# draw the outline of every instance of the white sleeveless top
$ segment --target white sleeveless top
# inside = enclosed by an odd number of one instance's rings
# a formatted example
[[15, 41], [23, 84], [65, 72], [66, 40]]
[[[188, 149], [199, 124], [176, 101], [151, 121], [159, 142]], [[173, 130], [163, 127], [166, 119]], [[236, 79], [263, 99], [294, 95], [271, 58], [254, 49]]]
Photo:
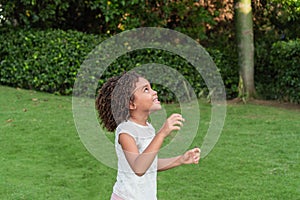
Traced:
[[125, 200], [157, 200], [157, 155], [152, 164], [143, 176], [137, 176], [131, 168], [127, 161], [121, 145], [120, 145], [118, 141], [120, 133], [124, 133], [128, 134], [133, 137], [140, 153], [142, 153], [151, 142], [155, 135], [155, 130], [152, 125], [148, 122], [147, 126], [143, 126], [129, 120], [124, 122], [123, 122], [117, 127], [116, 132], [115, 143], [115, 147], [118, 159], [118, 169], [117, 180], [113, 188], [113, 193], [114, 193]]

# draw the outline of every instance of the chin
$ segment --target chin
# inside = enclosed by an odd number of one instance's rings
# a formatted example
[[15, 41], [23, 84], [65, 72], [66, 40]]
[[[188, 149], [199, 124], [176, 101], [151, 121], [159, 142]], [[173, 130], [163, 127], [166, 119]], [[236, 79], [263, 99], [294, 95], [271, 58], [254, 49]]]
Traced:
[[162, 109], [160, 108], [162, 108], [160, 104], [158, 104], [154, 105], [150, 110], [150, 113], [160, 110]]

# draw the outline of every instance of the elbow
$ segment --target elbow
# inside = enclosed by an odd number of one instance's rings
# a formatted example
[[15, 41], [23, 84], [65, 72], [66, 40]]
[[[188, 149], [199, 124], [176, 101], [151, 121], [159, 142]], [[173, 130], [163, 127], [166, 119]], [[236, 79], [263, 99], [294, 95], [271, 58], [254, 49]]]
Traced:
[[144, 174], [145, 176], [146, 170], [137, 168], [138, 167], [131, 166], [132, 172], [134, 172], [134, 174], [140, 177], [142, 177]]
[[135, 175], [139, 176], [137, 177], [142, 177], [146, 172], [148, 170], [143, 168], [145, 167], [131, 166], [131, 168]]

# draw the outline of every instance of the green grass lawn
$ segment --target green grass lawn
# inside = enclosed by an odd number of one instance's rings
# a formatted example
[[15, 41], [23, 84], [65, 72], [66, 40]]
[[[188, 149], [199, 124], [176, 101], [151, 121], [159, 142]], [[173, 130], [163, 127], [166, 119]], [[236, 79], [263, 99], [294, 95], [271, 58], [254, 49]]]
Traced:
[[[116, 170], [110, 168], [97, 161], [85, 148], [79, 138], [73, 121], [71, 97], [60, 96], [0, 86], [0, 180], [0, 199], [10, 199], [14, 200], [23, 199], [33, 200], [38, 199], [89, 199], [105, 200], [109, 199], [116, 176]], [[246, 105], [227, 105], [227, 115], [223, 131], [219, 140], [215, 147], [208, 156], [201, 160], [200, 164], [183, 166], [167, 171], [158, 174], [158, 200], [238, 199], [300, 199], [300, 112], [278, 108], [248, 104]], [[209, 124], [210, 105], [204, 102], [200, 102], [201, 120], [199, 134], [205, 132]], [[167, 105], [166, 109], [170, 112], [178, 110], [178, 105]], [[200, 145], [201, 136], [195, 138], [193, 145]]]

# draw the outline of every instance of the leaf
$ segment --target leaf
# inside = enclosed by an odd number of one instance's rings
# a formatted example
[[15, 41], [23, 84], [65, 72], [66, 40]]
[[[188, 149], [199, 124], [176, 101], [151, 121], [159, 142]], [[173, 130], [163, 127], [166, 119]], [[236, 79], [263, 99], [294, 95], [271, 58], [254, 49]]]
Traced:
[[13, 119], [10, 119], [6, 120], [7, 123], [9, 123], [13, 122]]

